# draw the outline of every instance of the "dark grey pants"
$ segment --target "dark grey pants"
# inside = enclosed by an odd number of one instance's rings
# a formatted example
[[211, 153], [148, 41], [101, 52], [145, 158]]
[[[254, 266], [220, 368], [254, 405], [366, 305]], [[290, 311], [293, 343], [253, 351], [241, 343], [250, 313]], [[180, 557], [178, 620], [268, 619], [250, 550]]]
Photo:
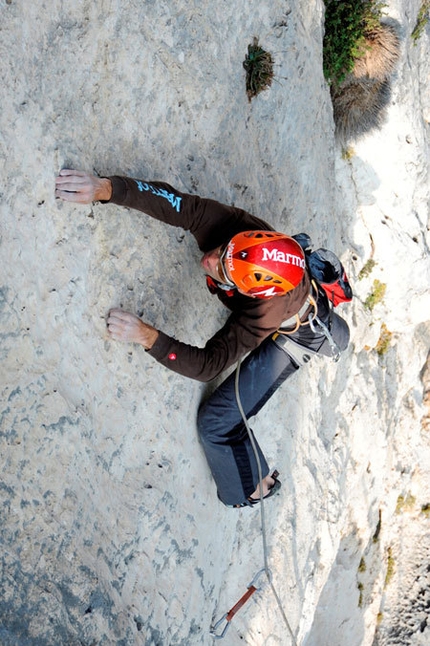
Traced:
[[[233, 372], [200, 407], [198, 415], [198, 433], [217, 487], [219, 499], [226, 505], [234, 505], [242, 503], [254, 492], [259, 481], [257, 463], [249, 437], [238, 408], [235, 393], [235, 375]], [[240, 370], [239, 389], [242, 406], [248, 419], [256, 414], [285, 380], [299, 368], [298, 364], [269, 337], [243, 361]], [[330, 312], [326, 304], [319, 306], [319, 316], [322, 321], [329, 325], [331, 333], [341, 352], [347, 347], [349, 339], [349, 330], [345, 321], [334, 312]], [[331, 349], [326, 337], [319, 331], [313, 332], [309, 326], [303, 326], [290, 337], [300, 345], [323, 355], [332, 356]], [[261, 465], [263, 478], [269, 474], [267, 462], [257, 442], [256, 443]]]

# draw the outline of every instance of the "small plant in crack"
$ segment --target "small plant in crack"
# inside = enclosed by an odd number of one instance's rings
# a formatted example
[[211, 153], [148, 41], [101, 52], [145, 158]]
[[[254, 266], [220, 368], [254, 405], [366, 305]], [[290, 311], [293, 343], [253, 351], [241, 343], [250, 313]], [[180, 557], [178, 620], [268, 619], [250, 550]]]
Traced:
[[273, 69], [273, 60], [271, 54], [263, 49], [258, 42], [258, 38], [254, 37], [253, 43], [248, 45], [248, 52], [243, 63], [243, 66], [246, 72], [246, 91], [249, 101], [262, 91], [270, 87], [274, 76]]

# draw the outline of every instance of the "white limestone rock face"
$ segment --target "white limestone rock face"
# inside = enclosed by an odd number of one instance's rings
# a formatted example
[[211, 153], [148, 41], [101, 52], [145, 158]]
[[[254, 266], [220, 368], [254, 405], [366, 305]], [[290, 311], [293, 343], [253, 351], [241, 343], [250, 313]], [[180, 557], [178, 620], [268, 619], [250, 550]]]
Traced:
[[[202, 346], [227, 317], [204, 287], [196, 243], [179, 228], [166, 228], [143, 215], [110, 205], [76, 206], [54, 201], [54, 176], [64, 167], [169, 181], [178, 188], [241, 206], [289, 233], [308, 231], [316, 246], [326, 246], [341, 255], [354, 286], [355, 301], [342, 309], [351, 329], [351, 345], [338, 364], [316, 359], [281, 388], [251, 424], [270, 460], [282, 472], [282, 493], [266, 505], [269, 564], [297, 644], [332, 646], [392, 643], [390, 635], [399, 635], [399, 643], [428, 643], [426, 618], [428, 537], [428, 409], [422, 404], [429, 387], [423, 372], [430, 344], [428, 197], [429, 34], [425, 32], [415, 47], [410, 38], [420, 2], [394, 1], [387, 10], [403, 29], [402, 51], [386, 127], [359, 144], [347, 162], [335, 142], [330, 95], [322, 74], [323, 3], [319, 2], [137, 2], [19, 3], [13, 0], [2, 5], [1, 218], [1, 433], [3, 466], [0, 482], [2, 565], [0, 604], [0, 643], [6, 645], [122, 645], [169, 646], [211, 644], [210, 625], [234, 605], [263, 564], [259, 510], [228, 510], [220, 504], [197, 438], [195, 419], [200, 400], [210, 388], [167, 372], [139, 348], [110, 342], [105, 330], [108, 308], [121, 305], [181, 340]], [[234, 618], [228, 632], [228, 644], [294, 644], [266, 583]], [[248, 103], [242, 62], [254, 35], [274, 57], [276, 78], [271, 88]], [[370, 311], [365, 305], [376, 279], [386, 285], [385, 296]], [[383, 323], [391, 336], [386, 353], [376, 352]], [[359, 280], [359, 274], [370, 258], [376, 263], [369, 275]]]

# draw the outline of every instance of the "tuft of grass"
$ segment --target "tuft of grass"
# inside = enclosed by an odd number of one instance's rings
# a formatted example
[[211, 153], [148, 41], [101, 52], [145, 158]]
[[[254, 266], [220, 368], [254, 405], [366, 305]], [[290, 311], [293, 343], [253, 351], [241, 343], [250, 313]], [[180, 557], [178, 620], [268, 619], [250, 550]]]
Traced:
[[358, 280], [361, 280], [366, 277], [369, 276], [372, 271], [376, 265], [377, 264], [375, 260], [371, 258], [365, 263], [365, 264], [358, 274]]
[[377, 279], [374, 279], [372, 290], [366, 299], [364, 303], [365, 308], [373, 311], [374, 307], [378, 304], [382, 302], [385, 295], [386, 289], [386, 284], [381, 282]]
[[380, 335], [377, 343], [375, 347], [376, 352], [379, 356], [383, 356], [388, 350], [391, 344], [392, 336], [392, 332], [389, 331], [385, 323], [382, 322]]
[[359, 564], [358, 568], [358, 572], [362, 573], [366, 571], [366, 565], [364, 557], [362, 557]]
[[346, 146], [348, 147], [342, 149], [342, 159], [346, 161], [350, 161], [355, 155], [356, 154], [354, 148], [350, 146]]
[[325, 33], [323, 43], [323, 74], [330, 85], [339, 86], [349, 72], [353, 69], [355, 60], [363, 56], [366, 52], [366, 35], [379, 26], [382, 15], [382, 11], [386, 4], [380, 0], [324, 0], [326, 9], [325, 16]]
[[421, 6], [418, 12], [417, 16], [417, 20], [414, 28], [411, 34], [411, 37], [414, 42], [414, 45], [416, 45], [418, 40], [422, 34], [430, 18], [430, 0], [422, 0]]
[[395, 513], [398, 514], [404, 511], [411, 511], [415, 505], [416, 501], [415, 497], [409, 493], [405, 496], [401, 495], [398, 496]]
[[387, 116], [387, 108], [391, 99], [391, 76], [398, 61], [400, 50], [400, 40], [397, 26], [383, 22], [383, 9], [388, 5], [382, 0], [324, 0], [326, 9], [325, 16], [325, 31], [323, 43], [323, 69], [325, 77], [330, 86], [337, 140], [345, 148], [347, 142], [361, 138], [373, 130], [381, 128]]
[[248, 52], [243, 63], [243, 66], [246, 72], [246, 91], [249, 101], [262, 91], [270, 87], [274, 76], [273, 69], [273, 60], [271, 54], [261, 48], [258, 42], [258, 38], [254, 37], [253, 43], [248, 45]]

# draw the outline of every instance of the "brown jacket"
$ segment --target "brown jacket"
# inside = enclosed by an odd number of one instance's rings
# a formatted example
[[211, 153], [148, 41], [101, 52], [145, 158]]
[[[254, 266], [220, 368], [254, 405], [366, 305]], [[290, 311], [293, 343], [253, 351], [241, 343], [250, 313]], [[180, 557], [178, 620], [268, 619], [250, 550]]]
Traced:
[[[201, 348], [183, 343], [160, 331], [158, 339], [148, 353], [163, 365], [182, 375], [202, 381], [210, 381], [248, 352], [254, 350], [263, 340], [276, 331], [282, 322], [297, 313], [306, 300], [310, 290], [309, 276], [306, 272], [299, 286], [285, 295], [266, 300], [244, 296], [236, 291], [228, 292], [218, 288], [216, 292], [221, 301], [230, 309], [231, 313], [224, 326]], [[202, 252], [210, 251], [225, 243], [239, 232], [250, 230], [274, 230], [267, 223], [241, 209], [224, 205], [212, 200], [182, 193], [167, 184], [159, 182], [149, 182], [128, 178], [115, 176], [111, 178], [113, 190], [110, 202], [139, 210], [165, 223], [185, 229], [193, 234]]]

